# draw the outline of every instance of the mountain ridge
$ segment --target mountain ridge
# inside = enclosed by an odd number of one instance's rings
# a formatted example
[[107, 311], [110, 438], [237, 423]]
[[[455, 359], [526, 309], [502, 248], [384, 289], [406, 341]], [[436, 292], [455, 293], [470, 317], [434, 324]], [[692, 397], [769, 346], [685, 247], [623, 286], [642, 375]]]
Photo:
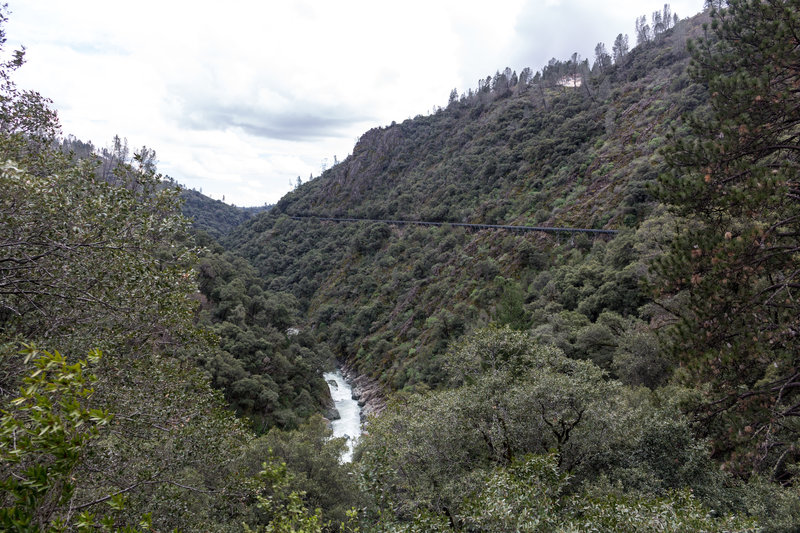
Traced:
[[[465, 332], [503, 320], [510, 308], [544, 338], [577, 355], [578, 333], [594, 328], [615, 339], [606, 326], [596, 326], [596, 319], [608, 310], [640, 321], [638, 308], [649, 300], [637, 285], [646, 272], [643, 260], [662, 238], [649, 235], [651, 220], [666, 217], [648, 191], [665, 165], [657, 150], [680, 124], [680, 115], [703, 104], [705, 96], [686, 76], [686, 37], [697, 34], [709, 16], [703, 14], [683, 21], [656, 40], [633, 49], [621, 63], [602, 72], [583, 63], [585, 83], [575, 89], [557, 85], [562, 73], [582, 65], [553, 61], [525, 87], [502, 85], [460, 99], [431, 115], [372, 130], [362, 135], [348, 158], [283, 197], [269, 213], [259, 215], [233, 231], [225, 242], [257, 268], [272, 289], [294, 293], [305, 312], [308, 326], [341, 359], [392, 388], [437, 386], [440, 378], [439, 359], [450, 343]], [[621, 239], [629, 245], [648, 233], [641, 252], [607, 259], [603, 246], [583, 235], [564, 243], [554, 238], [465, 232], [459, 223], [575, 227], [624, 230]], [[309, 213], [329, 218], [390, 219], [452, 223], [446, 228], [401, 228], [368, 221], [355, 222], [346, 229], [321, 220], [291, 220], [295, 216]], [[585, 345], [582, 356], [597, 359], [611, 372], [614, 363], [609, 353], [592, 354]], [[597, 271], [586, 280], [569, 273], [588, 262]], [[550, 282], [559, 284], [559, 295], [541, 292]], [[548, 270], [562, 273], [547, 281]], [[579, 318], [566, 317], [580, 309]]]

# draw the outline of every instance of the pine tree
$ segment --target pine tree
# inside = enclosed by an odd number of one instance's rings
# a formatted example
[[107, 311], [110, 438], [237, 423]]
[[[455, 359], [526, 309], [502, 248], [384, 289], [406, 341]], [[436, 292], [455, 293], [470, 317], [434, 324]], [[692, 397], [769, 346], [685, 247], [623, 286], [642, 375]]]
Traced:
[[616, 38], [613, 45], [612, 49], [613, 53], [613, 60], [614, 64], [619, 64], [624, 58], [627, 54], [629, 50], [629, 43], [628, 36], [620, 33]]
[[675, 141], [665, 154], [674, 171], [660, 179], [660, 196], [686, 220], [667, 255], [656, 265], [662, 276], [661, 301], [677, 318], [672, 330], [675, 349], [691, 382], [707, 384], [709, 393], [702, 412], [717, 446], [717, 452], [743, 471], [752, 467], [769, 468], [773, 476], [785, 476], [786, 465], [800, 458], [800, 428], [800, 300], [800, 124], [800, 24], [798, 0], [731, 0], [725, 9], [712, 11], [711, 33], [691, 46], [692, 58], [691, 73], [695, 81], [708, 86], [711, 107], [687, 119], [692, 135]]

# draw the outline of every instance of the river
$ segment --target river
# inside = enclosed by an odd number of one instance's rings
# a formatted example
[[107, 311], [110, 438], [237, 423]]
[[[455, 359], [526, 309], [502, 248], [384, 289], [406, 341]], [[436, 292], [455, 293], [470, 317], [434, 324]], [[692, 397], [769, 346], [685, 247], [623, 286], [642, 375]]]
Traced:
[[361, 409], [356, 400], [352, 398], [352, 388], [345, 380], [340, 371], [336, 371], [322, 374], [328, 384], [335, 407], [339, 413], [340, 418], [331, 422], [333, 437], [347, 437], [347, 449], [341, 458], [342, 462], [352, 462], [353, 450], [361, 434]]

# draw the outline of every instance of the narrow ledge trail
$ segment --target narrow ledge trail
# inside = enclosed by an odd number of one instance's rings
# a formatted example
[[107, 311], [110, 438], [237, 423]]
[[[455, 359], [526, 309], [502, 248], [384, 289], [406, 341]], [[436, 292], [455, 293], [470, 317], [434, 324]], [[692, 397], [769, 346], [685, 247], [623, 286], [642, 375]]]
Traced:
[[615, 235], [619, 233], [617, 230], [597, 229], [529, 226], [482, 224], [477, 224], [450, 222], [440, 222], [405, 220], [393, 220], [358, 218], [348, 218], [326, 217], [307, 214], [302, 215], [289, 215], [290, 218], [296, 220], [315, 219], [321, 221], [344, 222], [361, 222], [384, 223], [392, 225], [450, 226], [455, 227], [463, 227], [473, 229], [488, 229], [527, 232], [566, 233], [583, 233], [607, 235]]

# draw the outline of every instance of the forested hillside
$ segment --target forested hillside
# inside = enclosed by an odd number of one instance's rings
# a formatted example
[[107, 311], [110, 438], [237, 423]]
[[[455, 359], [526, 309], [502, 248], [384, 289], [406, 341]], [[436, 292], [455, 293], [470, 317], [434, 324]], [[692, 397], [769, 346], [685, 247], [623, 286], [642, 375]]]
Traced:
[[[246, 260], [226, 252], [216, 241], [255, 214], [268, 210], [268, 206], [244, 208], [232, 206], [181, 186], [169, 176], [159, 176], [150, 186], [152, 195], [158, 192], [174, 195], [168, 209], [179, 209], [191, 227], [182, 238], [193, 238], [196, 245], [195, 270], [198, 284], [200, 308], [196, 310], [195, 322], [220, 343], [218, 350], [195, 352], [194, 359], [211, 378], [212, 385], [223, 392], [229, 405], [256, 429], [263, 433], [272, 427], [295, 428], [310, 415], [329, 408], [330, 398], [320, 376], [320, 369], [332, 366], [333, 356], [324, 344], [317, 344], [304, 331], [288, 336], [286, 332], [300, 324], [297, 300], [290, 294], [263, 290], [263, 283]], [[65, 161], [86, 165], [86, 172], [93, 172], [95, 179], [102, 183], [125, 186], [127, 178], [121, 179], [122, 169], [137, 167], [139, 171], [155, 175], [156, 152], [145, 146], [131, 154], [127, 139], [115, 135], [110, 148], [97, 148], [91, 143], [69, 136], [59, 140], [56, 145]]]
[[219, 200], [214, 200], [196, 191], [189, 189], [183, 189], [181, 195], [183, 201], [182, 212], [187, 218], [191, 219], [195, 228], [205, 231], [215, 239], [219, 239], [257, 213], [268, 210], [269, 206], [243, 208], [229, 205]]
[[[439, 359], [450, 342], [466, 332], [493, 323], [512, 323], [518, 329], [533, 329], [541, 340], [559, 345], [571, 355], [590, 358], [616, 374], [635, 374], [627, 353], [630, 334], [647, 335], [647, 296], [639, 285], [648, 261], [668, 239], [670, 217], [659, 209], [648, 188], [665, 168], [659, 151], [681, 115], [706, 101], [704, 89], [688, 80], [686, 36], [699, 33], [706, 14], [668, 30], [617, 59], [617, 64], [589, 66], [587, 60], [554, 61], [523, 83], [503, 73], [433, 114], [365, 133], [347, 159], [282, 199], [273, 211], [239, 228], [228, 242], [248, 258], [275, 289], [291, 291], [299, 298], [319, 336], [343, 358], [395, 388], [418, 384], [437, 385], [442, 379]], [[280, 217], [285, 214], [621, 229], [623, 233], [616, 241], [579, 235], [570, 237], [469, 231], [462, 228], [391, 227], [384, 224], [341, 225]], [[630, 376], [635, 382], [658, 380], [665, 361], [648, 361], [649, 376]], [[564, 86], [558, 82], [575, 72], [584, 83], [579, 87]]]
[[[706, 16], [700, 15], [664, 32], [619, 57], [615, 66], [603, 57], [592, 66], [577, 56], [565, 61], [553, 60], [539, 72], [520, 77], [508, 69], [486, 79], [477, 90], [451, 97], [450, 104], [434, 113], [365, 132], [357, 142], [352, 155], [317, 179], [303, 185], [280, 201], [275, 212], [290, 214], [346, 215], [355, 217], [515, 224], [543, 223], [581, 227], [631, 227], [643, 219], [646, 203], [645, 184], [657, 177], [661, 160], [656, 153], [678, 117], [705, 101], [704, 90], [690, 82], [686, 70], [689, 57], [686, 47], [687, 37], [701, 33], [700, 26]], [[572, 77], [582, 82], [579, 87], [572, 87]]]
[[[24, 63], [22, 51], [0, 66], [0, 502], [0, 528], [10, 531], [214, 531], [349, 532], [796, 531], [800, 526], [798, 403], [800, 234], [797, 88], [800, 83], [800, 2], [793, 0], [708, 2], [708, 11], [680, 21], [665, 9], [636, 20], [637, 47], [618, 35], [611, 56], [599, 43], [593, 64], [576, 56], [534, 70], [498, 71], [433, 113], [368, 131], [359, 138], [352, 155], [290, 193], [269, 211], [251, 214], [181, 189], [155, 169], [155, 152], [144, 147], [131, 158], [119, 137], [109, 155], [61, 134], [56, 113], [44, 96], [16, 89], [12, 73]], [[330, 397], [321, 373], [338, 364], [377, 380], [387, 400], [383, 413], [369, 420], [353, 463], [342, 464], [343, 439], [330, 439]], [[319, 220], [316, 216], [615, 229], [615, 235], [562, 234]]]
[[321, 375], [321, 370], [333, 367], [335, 358], [325, 344], [316, 342], [301, 323], [297, 300], [291, 293], [270, 291], [247, 261], [223, 250], [214, 240], [200, 236], [197, 241], [205, 247], [196, 266], [200, 305], [197, 321], [219, 338], [219, 350], [198, 355], [198, 363], [211, 377], [213, 386], [223, 391], [228, 402], [239, 414], [249, 417], [257, 430], [264, 432], [273, 427], [294, 428], [311, 415], [330, 405], [330, 396]]
[[[193, 227], [206, 232], [216, 239], [220, 238], [255, 214], [270, 209], [268, 205], [257, 207], [236, 207], [211, 198], [195, 190], [184, 188], [172, 178], [164, 176], [164, 186], [181, 188], [181, 210], [183, 215], [191, 220]], [[157, 155], [154, 149], [144, 146], [132, 152], [126, 138], [115, 135], [108, 147], [96, 147], [91, 141], [87, 142], [78, 139], [72, 135], [57, 140], [59, 150], [75, 159], [93, 159], [96, 166], [96, 175], [106, 181], [112, 181], [115, 168], [121, 164], [131, 163], [134, 156], [139, 157], [141, 166], [154, 170], [157, 166]]]
[[[791, 332], [796, 250], [774, 243], [785, 265], [775, 272], [765, 266], [774, 256], [748, 252], [735, 274], [727, 266], [742, 249], [722, 243], [753, 242], [746, 232], [773, 231], [788, 244], [797, 221], [791, 180], [751, 178], [738, 190], [733, 178], [709, 179], [718, 170], [729, 177], [755, 160], [743, 143], [764, 146], [762, 127], [748, 105], [762, 100], [757, 88], [769, 86], [783, 126], [759, 163], [779, 175], [778, 158], [794, 161], [795, 137], [787, 77], [794, 52], [772, 48], [770, 31], [789, 36], [798, 8], [792, 1], [754, 5], [738, 1], [712, 18], [708, 11], [663, 30], [611, 61], [599, 54], [594, 66], [577, 58], [551, 62], [538, 73], [499, 72], [433, 114], [365, 132], [349, 158], [283, 198], [271, 212], [243, 225], [225, 242], [252, 262], [273, 289], [293, 292], [317, 340], [328, 345], [341, 361], [373, 376], [403, 399], [373, 423], [361, 459], [381, 506], [402, 523], [425, 523], [427, 527], [503, 530], [519, 526], [470, 518], [470, 512], [515, 493], [515, 483], [539, 483], [547, 464], [509, 467], [526, 455], [557, 451], [555, 471], [572, 474], [568, 487], [608, 495], [594, 483], [601, 478], [633, 497], [661, 496], [686, 487], [713, 509], [776, 514], [770, 525], [793, 522], [787, 505], [797, 494], [773, 492], [761, 482], [792, 479], [794, 405], [786, 394], [793, 389], [797, 352], [793, 339], [754, 335], [745, 351], [748, 305], [764, 306], [765, 330]], [[471, 230], [453, 226], [429, 227], [319, 221], [314, 216], [619, 229], [614, 239]], [[740, 292], [756, 283], [752, 268], [773, 274], [770, 298]], [[743, 219], [773, 201], [777, 226]], [[691, 472], [649, 463], [650, 458], [701, 468]], [[760, 57], [783, 57], [775, 75]], [[548, 513], [526, 500], [515, 512]], [[481, 483], [502, 485], [501, 492], [484, 495]], [[559, 361], [563, 357], [589, 365], [583, 371]], [[470, 378], [463, 378], [465, 357], [476, 367]], [[533, 346], [557, 350], [542, 361]], [[517, 366], [529, 356], [539, 361], [524, 370]], [[737, 53], [754, 61], [735, 68]], [[770, 306], [776, 298], [784, 298], [785, 311]], [[725, 159], [728, 152], [740, 154], [734, 164]], [[772, 115], [756, 115], [772, 126]], [[773, 377], [764, 362], [775, 361]]]
[[[307, 343], [282, 331], [297, 315], [290, 302], [254, 289], [246, 296], [228, 287], [232, 279], [249, 280], [242, 264], [232, 276], [223, 255], [199, 247], [180, 212], [179, 189], [155, 171], [150, 150], [138, 151], [132, 159], [102, 157], [58, 138], [59, 122], [49, 100], [35, 92], [18, 90], [12, 74], [24, 64], [24, 52], [18, 51], [0, 65], [0, 265], [0, 523], [2, 531], [93, 531], [240, 530], [245, 522], [256, 528], [319, 520], [303, 506], [333, 492], [341, 497], [325, 510], [350, 505], [345, 481], [336, 481], [332, 490], [307, 490], [308, 481], [286, 471], [285, 462], [269, 450], [291, 449], [295, 457], [313, 457], [322, 472], [346, 481], [347, 475], [337, 460], [343, 443], [322, 440], [328, 435], [320, 418], [307, 417], [326, 406], [327, 396], [317, 368], [295, 365], [294, 352], [305, 355]], [[239, 419], [211, 384], [209, 373], [239, 413], [253, 416], [263, 433], [273, 426], [302, 427], [296, 433], [255, 435], [246, 419]], [[254, 330], [260, 336], [255, 346], [229, 353], [232, 343], [245, 344]], [[6, 8], [0, 9], [0, 46], [5, 42]], [[248, 322], [237, 318], [244, 303], [256, 314]], [[254, 364], [259, 366], [259, 376], [248, 381]], [[263, 359], [249, 365], [246, 357]], [[254, 403], [262, 397], [269, 408]]]
[[[166, 186], [181, 188], [181, 210], [184, 216], [191, 220], [195, 228], [205, 231], [217, 240], [255, 214], [269, 209], [270, 206], [252, 207], [238, 207], [229, 205], [219, 200], [214, 200], [193, 189], [183, 188], [173, 179], [166, 175], [164, 179]], [[91, 142], [85, 142], [71, 135], [58, 139], [58, 146], [62, 152], [75, 159], [91, 159], [95, 161], [97, 176], [107, 181], [112, 181], [115, 168], [121, 164], [131, 163], [134, 155], [140, 158], [140, 163], [144, 168], [155, 169], [157, 165], [157, 156], [155, 150], [144, 146], [132, 153], [127, 139], [115, 134], [109, 147], [97, 147]]]

